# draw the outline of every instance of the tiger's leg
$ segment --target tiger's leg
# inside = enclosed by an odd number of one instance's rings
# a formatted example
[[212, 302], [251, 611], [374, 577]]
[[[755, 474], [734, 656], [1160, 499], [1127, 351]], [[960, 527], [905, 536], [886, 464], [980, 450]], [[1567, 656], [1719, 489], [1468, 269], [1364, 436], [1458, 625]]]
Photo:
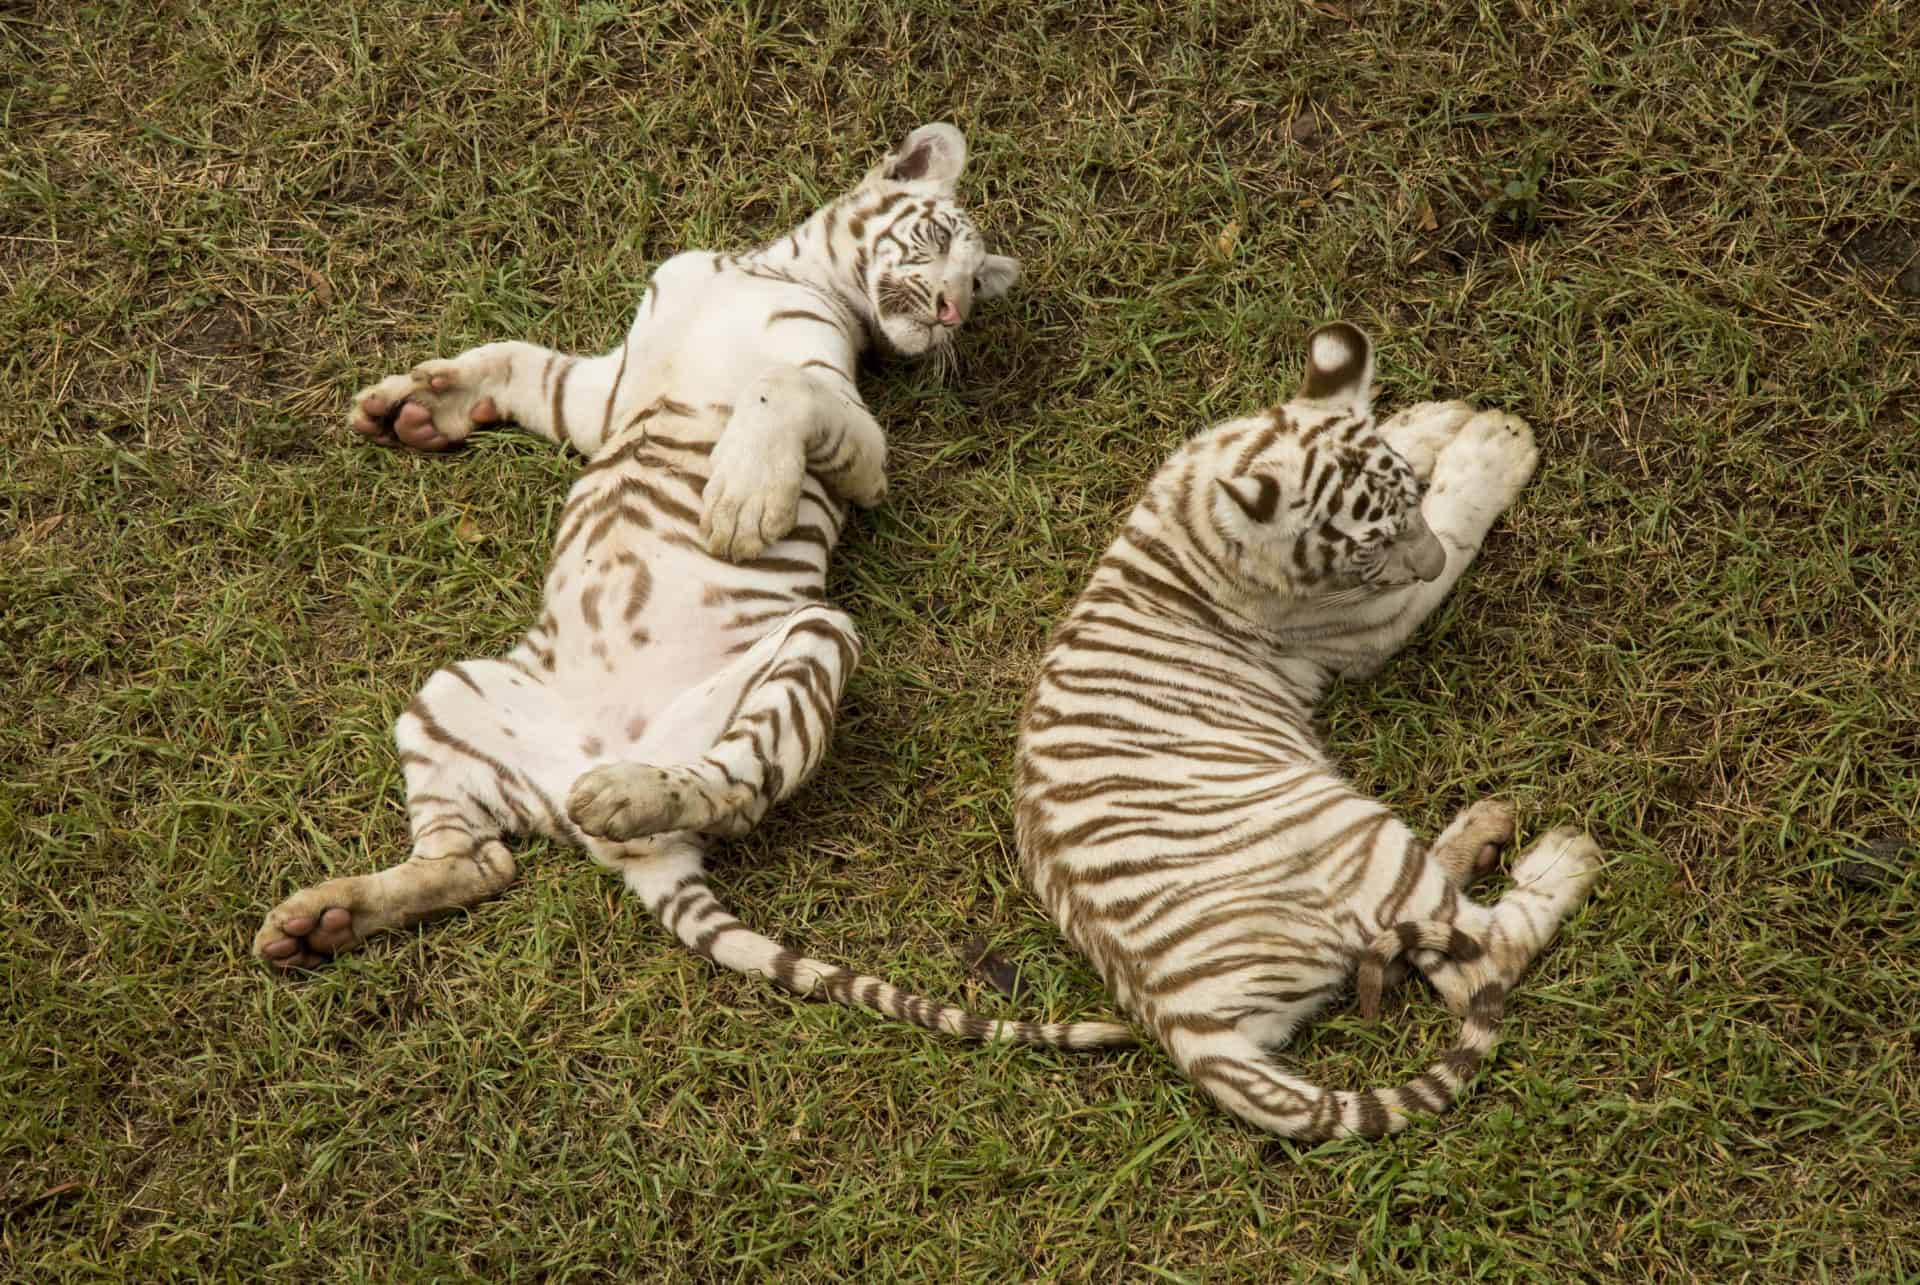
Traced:
[[407, 861], [372, 874], [335, 878], [293, 894], [270, 912], [252, 943], [255, 954], [281, 967], [310, 966], [381, 931], [410, 925], [497, 894], [515, 878], [516, 864], [500, 836], [530, 830], [564, 833], [556, 798], [582, 763], [550, 691], [517, 657], [454, 664], [432, 676], [396, 722], [395, 737], [406, 780], [413, 847]]
[[1590, 837], [1576, 827], [1562, 827], [1549, 832], [1529, 848], [1512, 870], [1514, 887], [1490, 906], [1461, 897], [1453, 925], [1480, 944], [1483, 954], [1471, 962], [1454, 961], [1423, 950], [1415, 959], [1451, 1012], [1464, 1016], [1474, 991], [1493, 981], [1510, 988], [1551, 940], [1563, 920], [1583, 902], [1599, 872], [1599, 849]]
[[735, 836], [753, 828], [771, 806], [795, 792], [821, 763], [833, 733], [839, 697], [859, 654], [858, 640], [849, 616], [828, 606], [809, 606], [796, 612], [735, 663], [722, 690], [732, 698], [717, 738], [693, 760], [662, 763], [624, 762], [597, 767], [575, 781], [567, 801], [568, 816], [589, 836], [616, 841], [676, 830]]
[[835, 496], [869, 508], [885, 497], [885, 435], [859, 400], [850, 378], [824, 362], [824, 373], [783, 365], [766, 370], [745, 387], [711, 455], [711, 474], [703, 490], [701, 532], [710, 553], [736, 561], [750, 559], [791, 531], [795, 525], [803, 478], [811, 472]]
[[401, 445], [424, 451], [440, 451], [464, 439], [475, 427], [505, 421], [554, 443], [570, 443], [583, 454], [592, 455], [612, 432], [626, 425], [615, 423], [618, 398], [624, 379], [631, 338], [619, 348], [599, 357], [581, 357], [518, 341], [489, 343], [450, 358], [430, 360], [369, 386], [356, 395], [349, 425], [358, 433], [379, 445]]

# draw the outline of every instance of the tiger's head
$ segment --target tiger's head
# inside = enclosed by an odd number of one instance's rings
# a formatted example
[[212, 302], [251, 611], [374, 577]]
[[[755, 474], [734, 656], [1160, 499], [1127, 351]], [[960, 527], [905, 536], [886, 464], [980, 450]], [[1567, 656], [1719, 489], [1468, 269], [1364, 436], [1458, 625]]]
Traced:
[[865, 176], [848, 197], [846, 229], [856, 243], [852, 264], [881, 345], [899, 355], [913, 357], [947, 349], [977, 303], [1003, 296], [1017, 280], [1021, 266], [1016, 259], [988, 253], [984, 238], [955, 198], [956, 183], [968, 156], [963, 135], [951, 124], [936, 122], [918, 128]]
[[1210, 516], [1218, 533], [1240, 550], [1235, 570], [1260, 587], [1291, 598], [1359, 598], [1405, 584], [1436, 579], [1446, 566], [1446, 552], [1420, 512], [1425, 487], [1407, 461], [1377, 432], [1372, 409], [1373, 345], [1358, 326], [1334, 321], [1309, 335], [1306, 378], [1295, 398], [1248, 423], [1248, 446], [1224, 455], [1225, 473], [1215, 474]]

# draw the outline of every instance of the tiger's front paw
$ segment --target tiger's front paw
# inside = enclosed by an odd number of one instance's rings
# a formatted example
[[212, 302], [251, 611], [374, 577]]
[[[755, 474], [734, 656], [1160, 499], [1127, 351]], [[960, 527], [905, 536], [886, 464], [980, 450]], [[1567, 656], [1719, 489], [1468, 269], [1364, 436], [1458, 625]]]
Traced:
[[1422, 482], [1431, 479], [1439, 453], [1456, 439], [1461, 429], [1475, 414], [1473, 406], [1463, 401], [1419, 403], [1398, 412], [1380, 424], [1377, 431], [1408, 464]]
[[1467, 420], [1452, 441], [1440, 450], [1435, 462], [1431, 494], [1437, 504], [1458, 507], [1480, 523], [1488, 524], [1511, 505], [1534, 473], [1539, 457], [1532, 431], [1523, 419], [1500, 412], [1482, 412]]
[[748, 561], [791, 532], [796, 523], [806, 465], [802, 445], [790, 439], [769, 439], [762, 434], [726, 433], [711, 454], [712, 471], [702, 495], [701, 535], [710, 554], [733, 561]]
[[349, 422], [355, 432], [380, 446], [402, 446], [421, 451], [442, 451], [465, 439], [476, 426], [493, 423], [502, 417], [494, 398], [486, 392], [487, 373], [457, 359], [439, 359], [422, 363], [408, 373], [392, 375], [362, 390], [355, 396]]
[[888, 490], [884, 459], [863, 458], [844, 473], [827, 479], [837, 494], [863, 508], [873, 508], [880, 504], [886, 496]]

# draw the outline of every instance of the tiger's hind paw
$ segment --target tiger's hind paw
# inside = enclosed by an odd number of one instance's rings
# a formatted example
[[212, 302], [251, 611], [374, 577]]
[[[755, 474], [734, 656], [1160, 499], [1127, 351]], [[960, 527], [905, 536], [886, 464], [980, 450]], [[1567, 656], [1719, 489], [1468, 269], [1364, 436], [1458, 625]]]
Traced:
[[1516, 891], [1523, 891], [1546, 902], [1552, 910], [1563, 916], [1583, 902], [1597, 878], [1601, 867], [1601, 849], [1589, 835], [1576, 826], [1562, 826], [1551, 831], [1532, 846], [1511, 872]]
[[352, 880], [334, 880], [293, 894], [268, 913], [251, 946], [255, 956], [281, 969], [313, 968], [327, 961], [334, 955], [359, 945], [366, 935], [363, 922], [356, 922]]
[[1434, 843], [1432, 853], [1455, 886], [1462, 886], [1494, 870], [1502, 852], [1512, 843], [1516, 830], [1516, 814], [1513, 805], [1506, 800], [1485, 799], [1468, 806], [1451, 821]]
[[664, 772], [643, 764], [621, 763], [598, 767], [581, 775], [572, 786], [566, 805], [569, 818], [587, 835], [614, 841], [623, 841], [672, 828], [668, 823], [678, 812], [677, 796], [671, 791]]
[[743, 832], [752, 821], [741, 814], [750, 792], [744, 786], [730, 787], [709, 782], [686, 768], [663, 768], [641, 763], [615, 763], [592, 769], [574, 781], [567, 803], [568, 816], [588, 836], [619, 842], [676, 830], [694, 830], [728, 834]]
[[366, 388], [355, 396], [349, 423], [352, 430], [379, 446], [402, 446], [421, 451], [442, 451], [465, 439], [476, 426], [493, 423], [502, 417], [494, 398], [484, 393], [477, 379], [455, 359], [426, 361], [405, 374], [396, 374]]

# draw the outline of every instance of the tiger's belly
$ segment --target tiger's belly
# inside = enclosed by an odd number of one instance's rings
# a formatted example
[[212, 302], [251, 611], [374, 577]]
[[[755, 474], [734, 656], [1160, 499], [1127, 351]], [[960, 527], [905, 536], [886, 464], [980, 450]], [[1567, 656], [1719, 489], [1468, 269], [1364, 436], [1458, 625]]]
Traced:
[[795, 532], [749, 562], [731, 563], [708, 554], [700, 533], [700, 508], [710, 442], [722, 425], [688, 417], [649, 437], [637, 431], [610, 442], [582, 472], [563, 511], [539, 620], [523, 645], [550, 674], [549, 685], [601, 754], [674, 760], [707, 748], [729, 712], [725, 698], [745, 653], [792, 612], [824, 597], [825, 568], [846, 513], [813, 478], [805, 482]]

